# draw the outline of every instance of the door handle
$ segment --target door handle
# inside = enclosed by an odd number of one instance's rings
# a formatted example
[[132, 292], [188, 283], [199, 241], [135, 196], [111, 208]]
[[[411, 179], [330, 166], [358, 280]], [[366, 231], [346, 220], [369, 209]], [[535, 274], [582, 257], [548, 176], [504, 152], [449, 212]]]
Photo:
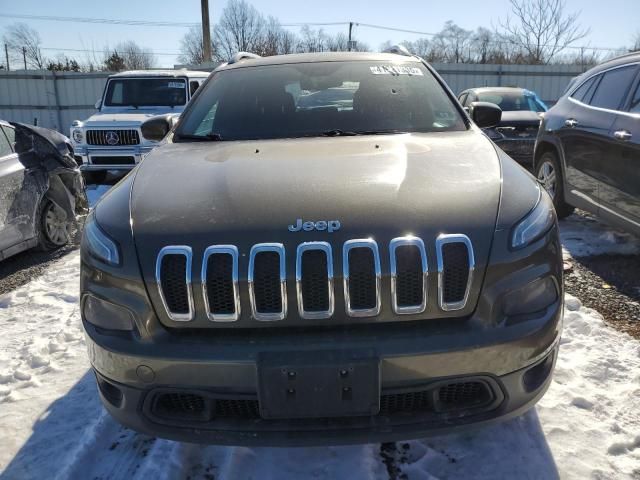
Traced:
[[632, 134], [629, 131], [625, 130], [614, 131], [614, 137], [619, 140], [626, 141], [630, 140], [632, 138]]
[[570, 118], [565, 120], [565, 126], [569, 127], [570, 128], [574, 128], [578, 123], [576, 119]]

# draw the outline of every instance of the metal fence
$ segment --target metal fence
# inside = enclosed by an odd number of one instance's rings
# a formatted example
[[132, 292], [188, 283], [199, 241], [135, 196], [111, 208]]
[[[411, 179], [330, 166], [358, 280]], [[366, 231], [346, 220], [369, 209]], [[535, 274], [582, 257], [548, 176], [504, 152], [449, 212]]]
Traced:
[[[86, 118], [95, 112], [94, 104], [102, 94], [106, 79], [109, 74], [105, 72], [85, 73], [38, 71], [0, 72], [0, 119], [29, 123], [58, 130], [66, 135], [73, 120]], [[541, 98], [551, 104], [559, 98], [570, 80], [584, 71], [583, 67], [571, 65], [500, 65], [466, 64], [433, 64], [456, 94], [467, 88], [485, 86], [517, 86], [536, 91]]]

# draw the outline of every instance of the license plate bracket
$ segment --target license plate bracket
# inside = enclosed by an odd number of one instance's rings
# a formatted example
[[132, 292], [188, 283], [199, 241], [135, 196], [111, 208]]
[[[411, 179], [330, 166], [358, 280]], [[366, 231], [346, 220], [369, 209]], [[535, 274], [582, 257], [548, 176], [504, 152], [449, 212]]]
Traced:
[[380, 374], [379, 359], [372, 350], [353, 352], [334, 351], [308, 352], [264, 353], [259, 355], [258, 364], [258, 391], [261, 417], [266, 419], [321, 418], [376, 415], [380, 410]]

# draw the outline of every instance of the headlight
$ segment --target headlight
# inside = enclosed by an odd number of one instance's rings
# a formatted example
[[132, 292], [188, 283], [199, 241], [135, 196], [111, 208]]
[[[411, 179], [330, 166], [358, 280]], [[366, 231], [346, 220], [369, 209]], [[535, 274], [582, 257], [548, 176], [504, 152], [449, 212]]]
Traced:
[[83, 142], [83, 131], [80, 129], [74, 129], [72, 133], [72, 137], [75, 143], [80, 144]]
[[537, 240], [547, 233], [555, 223], [556, 219], [555, 211], [551, 199], [547, 193], [541, 189], [539, 198], [536, 205], [513, 229], [511, 240], [511, 247], [514, 249], [522, 248]]
[[117, 266], [119, 263], [119, 258], [118, 245], [102, 231], [95, 219], [95, 213], [92, 211], [87, 217], [84, 228], [82, 242], [87, 250], [91, 255], [99, 260], [111, 265]]

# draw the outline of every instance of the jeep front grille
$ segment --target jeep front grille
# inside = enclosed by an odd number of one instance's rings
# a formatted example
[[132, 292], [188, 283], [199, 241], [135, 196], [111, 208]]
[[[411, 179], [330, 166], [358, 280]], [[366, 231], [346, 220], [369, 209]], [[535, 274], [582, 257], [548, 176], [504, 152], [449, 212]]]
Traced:
[[193, 299], [191, 287], [192, 252], [189, 246], [172, 246], [161, 249], [156, 262], [156, 279], [164, 306], [171, 319], [177, 321], [190, 321], [193, 317]]
[[122, 129], [112, 130], [87, 130], [86, 135], [87, 144], [101, 146], [123, 146], [136, 145], [140, 144], [140, 140], [138, 131], [133, 129]]
[[286, 279], [285, 260], [285, 250], [282, 244], [265, 243], [252, 246], [250, 254], [248, 280], [250, 297], [253, 316], [256, 320], [275, 321], [285, 319], [287, 312]]
[[[305, 242], [297, 246], [295, 253], [296, 296], [298, 316], [305, 319], [321, 319], [333, 317], [335, 311], [334, 260], [332, 246], [326, 242]], [[288, 311], [285, 246], [277, 243], [255, 244], [250, 250], [247, 276], [249, 309], [254, 320], [265, 321], [278, 321], [286, 318]], [[389, 244], [388, 257], [390, 262], [391, 304], [394, 313], [400, 315], [419, 314], [425, 312], [429, 301], [428, 293], [429, 273], [426, 248], [421, 238], [409, 236], [394, 238]], [[346, 315], [357, 317], [369, 317], [379, 315], [382, 305], [380, 254], [378, 244], [373, 239], [356, 239], [345, 242], [342, 249], [343, 284]], [[227, 322], [239, 320], [241, 313], [239, 278], [239, 249], [232, 245], [212, 245], [204, 251], [200, 275], [202, 299], [208, 319], [215, 322]], [[467, 304], [475, 266], [473, 247], [467, 235], [439, 235], [435, 245], [437, 268], [438, 307], [443, 311], [462, 310]], [[194, 303], [191, 284], [192, 272], [192, 254], [190, 246], [169, 246], [161, 250], [156, 262], [156, 280], [163, 305], [170, 318], [175, 321], [189, 321], [194, 319]]]
[[378, 247], [375, 241], [368, 239], [358, 239], [345, 242], [343, 249], [343, 272], [345, 301], [347, 314], [355, 317], [374, 316], [379, 314], [381, 306], [380, 290], [381, 268]]
[[214, 321], [236, 321], [240, 315], [240, 306], [238, 290], [238, 248], [232, 245], [221, 245], [207, 248], [203, 258], [201, 283], [203, 290], [203, 296], [208, 317]]
[[461, 235], [440, 235], [436, 241], [436, 249], [438, 265], [438, 277], [439, 305], [442, 310], [449, 311], [463, 309], [467, 301], [472, 280], [475, 264], [472, 245], [468, 237]]
[[298, 246], [296, 258], [296, 284], [299, 315], [303, 318], [313, 319], [328, 318], [332, 316], [334, 311], [333, 282], [333, 258], [331, 246], [325, 242], [306, 242]]

